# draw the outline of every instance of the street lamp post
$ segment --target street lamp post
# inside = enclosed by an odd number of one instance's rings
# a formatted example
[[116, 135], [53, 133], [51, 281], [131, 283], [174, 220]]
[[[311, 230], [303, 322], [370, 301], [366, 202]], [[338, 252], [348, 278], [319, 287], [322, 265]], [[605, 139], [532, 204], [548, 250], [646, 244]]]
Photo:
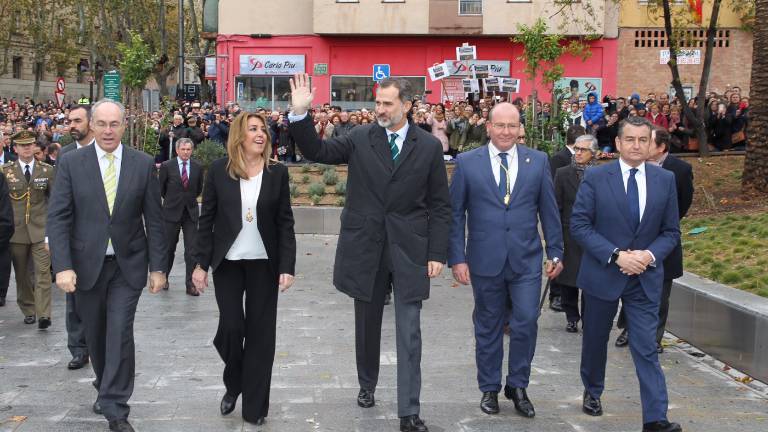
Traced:
[[184, 72], [185, 68], [184, 59], [184, 0], [179, 0], [178, 6], [179, 22], [178, 26], [179, 28], [179, 38], [178, 42], [179, 48], [178, 58], [179, 57], [178, 65], [179, 73], [178, 84], [177, 99], [184, 98]]

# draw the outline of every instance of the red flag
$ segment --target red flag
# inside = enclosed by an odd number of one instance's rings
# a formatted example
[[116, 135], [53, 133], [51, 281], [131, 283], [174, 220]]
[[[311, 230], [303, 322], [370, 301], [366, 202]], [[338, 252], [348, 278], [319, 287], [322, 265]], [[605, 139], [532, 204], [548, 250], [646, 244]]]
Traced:
[[703, 10], [702, 12], [703, 4], [703, 0], [688, 0], [689, 5], [695, 20], [700, 24], [702, 23], [703, 19]]

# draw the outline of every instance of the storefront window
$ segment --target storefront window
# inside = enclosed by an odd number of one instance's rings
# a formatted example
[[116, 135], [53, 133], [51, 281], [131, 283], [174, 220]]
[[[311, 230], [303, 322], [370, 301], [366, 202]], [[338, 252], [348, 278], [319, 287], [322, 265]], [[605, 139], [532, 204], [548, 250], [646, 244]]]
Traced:
[[[370, 76], [331, 76], [331, 104], [339, 106], [345, 110], [356, 110], [364, 108], [372, 109], [376, 103], [373, 94], [374, 82]], [[404, 78], [410, 82], [414, 90], [414, 95], [419, 96], [423, 98], [426, 84], [426, 78], [422, 76], [413, 76], [409, 77], [393, 77], [396, 78]]]
[[236, 78], [236, 99], [241, 108], [247, 111], [255, 111], [261, 108], [271, 111], [275, 110], [282, 111], [286, 111], [290, 102], [290, 91], [289, 76], [258, 76], [254, 77], [244, 76], [240, 76]]

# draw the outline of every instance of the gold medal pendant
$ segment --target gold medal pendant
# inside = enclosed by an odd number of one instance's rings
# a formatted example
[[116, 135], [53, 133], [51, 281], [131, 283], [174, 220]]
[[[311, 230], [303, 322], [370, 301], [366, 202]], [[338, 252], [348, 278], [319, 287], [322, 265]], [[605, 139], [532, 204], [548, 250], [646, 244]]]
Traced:
[[249, 223], [251, 223], [253, 220], [254, 219], [250, 208], [249, 208], [247, 213], [245, 217], [246, 221]]
[[510, 197], [509, 193], [508, 195], [507, 193], [504, 197], [504, 203], [505, 205], [509, 205]]

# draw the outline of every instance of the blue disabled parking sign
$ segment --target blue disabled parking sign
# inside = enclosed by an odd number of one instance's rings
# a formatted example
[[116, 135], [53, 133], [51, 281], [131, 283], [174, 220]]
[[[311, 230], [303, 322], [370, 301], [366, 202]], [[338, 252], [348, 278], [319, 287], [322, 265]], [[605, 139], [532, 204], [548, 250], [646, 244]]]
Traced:
[[374, 81], [380, 81], [390, 77], [390, 64], [373, 64], [373, 74], [372, 76]]

